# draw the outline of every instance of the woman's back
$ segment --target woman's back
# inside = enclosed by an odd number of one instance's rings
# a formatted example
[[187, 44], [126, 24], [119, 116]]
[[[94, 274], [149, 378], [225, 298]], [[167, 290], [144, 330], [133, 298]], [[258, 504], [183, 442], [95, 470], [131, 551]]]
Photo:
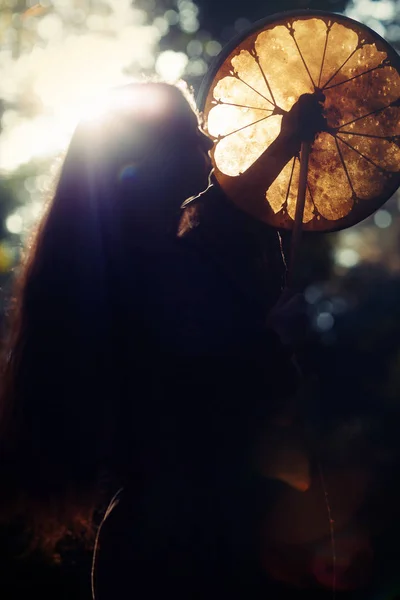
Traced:
[[257, 231], [256, 224], [211, 192], [204, 196], [198, 228], [193, 221], [177, 235], [180, 208], [184, 200], [208, 186], [211, 163], [208, 153], [213, 143], [199, 129], [197, 117], [178, 89], [160, 84], [135, 84], [117, 92], [113, 108], [98, 122], [83, 123], [77, 128], [66, 156], [51, 204], [28, 254], [15, 299], [15, 316], [6, 353], [1, 402], [0, 451], [10, 466], [9, 506], [3, 515], [25, 514], [39, 543], [52, 549], [67, 532], [93, 531], [93, 513], [100, 504], [104, 470], [114, 490], [124, 485], [124, 501], [113, 510], [100, 535], [98, 581], [123, 581], [118, 557], [133, 556], [128, 572], [153, 584], [170, 577], [170, 588], [184, 595], [180, 572], [194, 588], [193, 580], [207, 583], [224, 562], [231, 576], [221, 578], [229, 588], [238, 564], [255, 564], [254, 538], [259, 511], [258, 479], [252, 476], [250, 457], [252, 443], [269, 415], [293, 387], [289, 360], [276, 335], [264, 329], [266, 315], [280, 293], [284, 268], [277, 234]]
[[[293, 389], [294, 382], [289, 360], [278, 339], [263, 326], [267, 309], [274, 302], [277, 291], [267, 284], [269, 277], [276, 283], [276, 273], [271, 274], [271, 265], [262, 264], [262, 248], [249, 244], [245, 221], [215, 190], [205, 195], [204, 202], [213, 202], [213, 225], [202, 230], [205, 218], [195, 230], [162, 248], [146, 254], [142, 264], [146, 279], [142, 315], [148, 325], [151, 341], [148, 368], [143, 374], [143, 399], [134, 409], [142, 411], [131, 419], [139, 425], [135, 434], [139, 459], [138, 469], [102, 525], [94, 571], [96, 598], [100, 600], [117, 597], [125, 590], [133, 595], [146, 586], [146, 597], [151, 598], [164, 591], [176, 597], [222, 597], [239, 593], [239, 581], [246, 580], [246, 589], [257, 581], [257, 525], [265, 506], [262, 480], [253, 472], [251, 462], [252, 447], [268, 417]], [[279, 252], [279, 241], [273, 232], [269, 244]], [[237, 254], [246, 264], [238, 265], [228, 264]], [[217, 250], [221, 241], [225, 248], [225, 256]], [[132, 394], [138, 383], [134, 378]]]

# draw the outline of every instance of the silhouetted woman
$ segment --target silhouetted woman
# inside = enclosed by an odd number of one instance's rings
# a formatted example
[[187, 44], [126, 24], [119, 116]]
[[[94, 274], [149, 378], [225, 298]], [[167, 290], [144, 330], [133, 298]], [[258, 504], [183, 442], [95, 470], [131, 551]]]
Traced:
[[[93, 577], [96, 599], [104, 600], [128, 597], [158, 598], [161, 593], [177, 598], [248, 596], [257, 561], [255, 528], [261, 508], [257, 505], [258, 479], [252, 472], [250, 456], [253, 441], [272, 413], [277, 412], [294, 388], [289, 352], [283, 347], [277, 334], [265, 326], [267, 315], [281, 293], [285, 270], [278, 234], [238, 210], [214, 187], [181, 213], [182, 202], [207, 188], [211, 165], [208, 152], [213, 144], [199, 128], [198, 117], [181, 89], [162, 83], [135, 84], [113, 91], [105, 111], [81, 122], [73, 136], [50, 204], [18, 272], [2, 375], [1, 405], [2, 515], [24, 515], [38, 544], [53, 549], [67, 532], [80, 533], [91, 529], [92, 517], [105, 489], [108, 497], [121, 488], [103, 523], [97, 541]], [[273, 150], [284, 165], [299, 148], [283, 130]], [[266, 174], [273, 180], [281, 169], [277, 160]]]

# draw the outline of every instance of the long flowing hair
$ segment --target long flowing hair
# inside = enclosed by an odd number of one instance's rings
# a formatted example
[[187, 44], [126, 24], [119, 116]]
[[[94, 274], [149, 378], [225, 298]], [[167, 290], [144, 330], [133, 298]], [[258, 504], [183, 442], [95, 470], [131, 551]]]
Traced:
[[127, 389], [135, 391], [134, 381], [127, 388], [126, 379], [135, 377], [126, 354], [137, 351], [135, 361], [140, 361], [143, 346], [140, 341], [140, 319], [135, 318], [135, 256], [128, 239], [132, 236], [130, 207], [137, 202], [152, 203], [154, 190], [149, 183], [155, 176], [167, 194], [172, 192], [179, 173], [173, 141], [182, 143], [190, 109], [182, 91], [165, 83], [131, 84], [116, 93], [119, 100], [100, 118], [80, 123], [73, 136], [60, 172], [54, 195], [18, 269], [9, 311], [7, 335], [3, 347], [0, 399], [0, 477], [2, 482], [0, 520], [22, 515], [32, 534], [32, 543], [53, 552], [57, 544], [67, 533], [87, 535], [93, 530], [93, 515], [101, 500], [101, 492], [105, 479], [123, 483], [131, 459], [121, 427], [131, 416], [131, 406], [142, 401], [140, 397], [127, 397]]

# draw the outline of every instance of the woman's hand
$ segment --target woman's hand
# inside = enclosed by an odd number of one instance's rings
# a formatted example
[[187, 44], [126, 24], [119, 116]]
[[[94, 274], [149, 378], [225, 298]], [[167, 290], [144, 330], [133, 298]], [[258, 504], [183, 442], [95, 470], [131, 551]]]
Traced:
[[269, 313], [267, 321], [267, 326], [278, 334], [281, 340], [284, 345], [295, 346], [299, 345], [305, 338], [307, 334], [309, 326], [309, 319], [307, 309], [307, 303], [303, 294], [294, 292], [287, 288], [283, 292], [276, 304]]
[[[265, 192], [273, 183], [290, 160], [299, 153], [302, 141], [313, 141], [316, 135], [321, 131], [330, 131], [323, 113], [323, 106], [324, 96], [321, 91], [310, 94], [303, 94], [288, 112], [279, 110], [279, 114], [283, 114], [280, 133], [277, 137], [248, 169], [238, 176], [230, 176], [222, 174], [218, 177], [226, 194], [233, 199], [237, 196], [239, 205], [243, 204], [243, 198], [258, 198], [256, 205], [263, 205], [265, 201]], [[259, 213], [258, 208], [254, 215]]]
[[320, 93], [306, 94], [301, 95], [297, 101], [288, 112], [284, 113], [281, 126], [281, 134], [291, 140], [296, 140], [300, 149], [301, 142], [312, 142], [320, 131], [326, 131], [328, 127], [326, 119], [323, 113], [323, 104], [325, 97], [321, 91]]

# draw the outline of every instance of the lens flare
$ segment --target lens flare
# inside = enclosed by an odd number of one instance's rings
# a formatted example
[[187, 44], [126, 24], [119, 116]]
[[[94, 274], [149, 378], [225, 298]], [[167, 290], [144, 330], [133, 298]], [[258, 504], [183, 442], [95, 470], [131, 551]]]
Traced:
[[139, 112], [148, 116], [158, 114], [164, 110], [166, 100], [162, 91], [154, 88], [138, 84], [133, 86], [128, 85], [116, 89], [110, 90], [103, 94], [92, 98], [87, 102], [83, 104], [80, 113], [80, 120], [88, 123], [97, 121], [103, 119], [109, 112]]

